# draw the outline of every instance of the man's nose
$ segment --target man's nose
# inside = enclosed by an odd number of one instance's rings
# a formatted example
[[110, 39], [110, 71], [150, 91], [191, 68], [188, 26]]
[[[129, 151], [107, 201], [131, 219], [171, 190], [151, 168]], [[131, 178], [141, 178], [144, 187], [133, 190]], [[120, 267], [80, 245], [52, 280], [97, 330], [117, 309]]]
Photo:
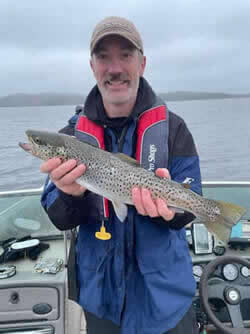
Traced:
[[109, 63], [108, 66], [108, 72], [111, 73], [120, 73], [122, 72], [122, 68], [120, 59], [116, 58], [112, 58]]

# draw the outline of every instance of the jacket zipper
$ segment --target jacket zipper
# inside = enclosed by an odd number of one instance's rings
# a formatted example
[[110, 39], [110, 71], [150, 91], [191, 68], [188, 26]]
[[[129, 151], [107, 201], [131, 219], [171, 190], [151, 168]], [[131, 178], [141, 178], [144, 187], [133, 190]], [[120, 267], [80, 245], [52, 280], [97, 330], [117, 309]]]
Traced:
[[119, 135], [117, 141], [118, 147], [118, 152], [122, 152], [122, 150], [125, 138], [129, 125], [128, 122], [122, 130], [120, 136]]

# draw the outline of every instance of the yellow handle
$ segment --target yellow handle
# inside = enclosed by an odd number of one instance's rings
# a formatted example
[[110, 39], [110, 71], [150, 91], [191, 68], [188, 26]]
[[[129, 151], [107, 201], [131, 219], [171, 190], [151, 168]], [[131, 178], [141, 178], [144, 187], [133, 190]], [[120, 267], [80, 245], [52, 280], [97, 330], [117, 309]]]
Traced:
[[95, 233], [95, 237], [98, 239], [103, 240], [107, 240], [111, 239], [111, 234], [107, 232], [106, 231], [105, 227], [103, 226], [102, 225], [100, 231]]

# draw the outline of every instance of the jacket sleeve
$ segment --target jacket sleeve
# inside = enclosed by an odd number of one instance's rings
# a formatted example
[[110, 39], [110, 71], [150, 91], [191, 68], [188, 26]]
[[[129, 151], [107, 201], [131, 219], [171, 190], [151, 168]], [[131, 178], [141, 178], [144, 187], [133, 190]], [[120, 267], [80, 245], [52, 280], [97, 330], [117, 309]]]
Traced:
[[[169, 163], [168, 167], [172, 180], [173, 180], [179, 183], [189, 183], [191, 190], [202, 196], [201, 176], [199, 159], [198, 155], [193, 138], [193, 137], [182, 118], [170, 112], [169, 119]], [[195, 217], [193, 214], [186, 212], [183, 214], [176, 214], [174, 218], [170, 223], [171, 228], [175, 229], [179, 229], [183, 227], [192, 221]]]
[[87, 212], [88, 208], [88, 191], [82, 196], [78, 197], [74, 197], [70, 195], [64, 193], [57, 188], [54, 184], [48, 177], [42, 195], [41, 199], [41, 203], [48, 215], [53, 224], [60, 230], [65, 230], [74, 228], [84, 222], [86, 217], [85, 218], [84, 212]]

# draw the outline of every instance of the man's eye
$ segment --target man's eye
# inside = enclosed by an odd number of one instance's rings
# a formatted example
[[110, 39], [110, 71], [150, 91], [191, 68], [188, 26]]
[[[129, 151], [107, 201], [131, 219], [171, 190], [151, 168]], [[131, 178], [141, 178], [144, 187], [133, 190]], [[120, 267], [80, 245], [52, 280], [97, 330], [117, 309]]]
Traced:
[[123, 55], [123, 58], [128, 58], [132, 55], [131, 54], [127, 52], [128, 53], [124, 53]]
[[98, 59], [102, 60], [107, 58], [107, 55], [105, 54], [98, 54], [97, 57]]

